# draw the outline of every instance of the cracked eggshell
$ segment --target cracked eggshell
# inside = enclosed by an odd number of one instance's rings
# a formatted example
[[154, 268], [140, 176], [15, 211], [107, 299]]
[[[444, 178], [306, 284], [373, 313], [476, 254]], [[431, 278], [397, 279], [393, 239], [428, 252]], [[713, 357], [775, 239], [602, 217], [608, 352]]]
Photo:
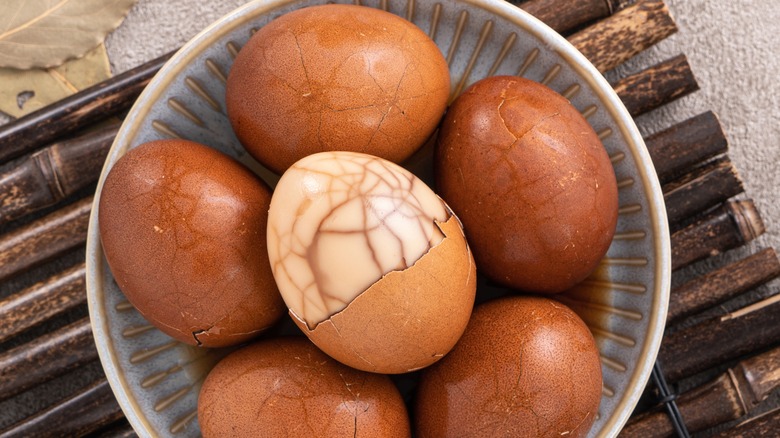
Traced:
[[476, 286], [476, 269], [458, 219], [453, 215], [445, 222], [439, 224], [445, 238], [408, 269], [388, 273], [352, 301], [347, 307], [311, 329], [294, 312], [290, 312], [294, 322], [317, 346], [337, 360], [354, 368], [378, 373], [395, 374], [410, 372], [431, 365], [448, 353], [457, 342], [468, 322], [474, 302]]
[[584, 437], [588, 434], [597, 414], [602, 392], [602, 378], [599, 351], [587, 326], [572, 310], [560, 303], [544, 297], [516, 296], [489, 301], [476, 307], [466, 330], [458, 344], [444, 359], [422, 372], [415, 402], [415, 433], [419, 438], [550, 436]]
[[99, 232], [104, 254], [119, 288], [146, 319], [167, 334], [184, 343], [209, 347], [220, 347], [244, 342], [270, 326], [284, 314], [284, 306], [270, 270], [265, 242], [267, 213], [271, 195], [268, 186], [239, 163], [221, 152], [197, 143], [181, 140], [158, 140], [141, 145], [128, 151], [111, 169], [105, 180], [99, 203]]
[[387, 376], [359, 371], [340, 364], [320, 351], [303, 337], [270, 339], [254, 343], [228, 355], [212, 369], [203, 383], [198, 400], [198, 420], [204, 437], [250, 436], [279, 437], [299, 436], [322, 437], [340, 436], [361, 437], [406, 438], [411, 436], [408, 415], [401, 394]]
[[457, 98], [444, 118], [435, 152], [436, 187], [441, 195], [462, 221], [480, 272], [499, 283], [525, 291], [554, 293], [566, 290], [587, 277], [596, 267], [609, 248], [616, 228], [618, 208], [617, 182], [610, 159], [597, 134], [575, 107], [562, 96], [545, 86], [524, 78], [501, 76], [478, 81]]
[[284, 14], [259, 29], [241, 49], [229, 73], [226, 92], [226, 108], [235, 133], [248, 152], [264, 165], [279, 173], [304, 156], [317, 152], [332, 150], [358, 151], [382, 157], [394, 162], [401, 162], [422, 146], [435, 129], [445, 111], [450, 85], [448, 66], [439, 48], [421, 29], [405, 19], [378, 9], [352, 5], [329, 4], [308, 7]]

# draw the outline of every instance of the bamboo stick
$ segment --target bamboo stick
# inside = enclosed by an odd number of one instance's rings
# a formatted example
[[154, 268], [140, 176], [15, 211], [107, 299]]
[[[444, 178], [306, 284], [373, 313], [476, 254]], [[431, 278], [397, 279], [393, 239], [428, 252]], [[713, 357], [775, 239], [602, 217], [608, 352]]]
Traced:
[[65, 436], [83, 436], [95, 431], [121, 418], [123, 414], [106, 379], [101, 379], [69, 398], [44, 411], [22, 421], [0, 432], [0, 438], [21, 437], [34, 437], [41, 438], [48, 437], [57, 438]]
[[603, 72], [613, 69], [639, 53], [676, 32], [677, 28], [667, 6], [662, 0], [642, 0], [589, 27], [572, 35], [568, 39], [599, 71]]
[[749, 438], [764, 437], [769, 438], [776, 437], [780, 427], [780, 406], [763, 414], [747, 420], [737, 425], [733, 428], [715, 435], [714, 438]]
[[[757, 356], [744, 360], [715, 379], [683, 394], [676, 401], [687, 428], [691, 432], [696, 432], [734, 420], [748, 414], [780, 386], [780, 373], [776, 372], [780, 365], [780, 346]], [[637, 436], [648, 437], [669, 437], [674, 435], [673, 425], [666, 413], [660, 412], [647, 412], [631, 419], [620, 434], [627, 437]]]
[[0, 282], [35, 265], [65, 252], [84, 243], [86, 239], [89, 216], [93, 198], [90, 196], [65, 207], [23, 227], [5, 235], [0, 238]]
[[68, 371], [97, 359], [97, 352], [93, 339], [89, 319], [85, 317], [71, 324], [25, 344], [19, 346], [0, 354], [0, 400], [6, 399], [37, 385], [50, 380]]
[[0, 204], [0, 225], [30, 213], [55, 204], [81, 189], [96, 181], [101, 170], [110, 147], [119, 129], [119, 123], [115, 122], [98, 130], [73, 139], [51, 145], [28, 156], [21, 162], [0, 176], [0, 193], [5, 194]]
[[129, 108], [154, 75], [173, 54], [169, 53], [144, 64], [72, 95], [0, 127], [0, 164], [33, 151], [58, 138], [116, 114], [124, 109]]
[[564, 33], [586, 23], [611, 15], [625, 5], [618, 0], [571, 0], [564, 2], [557, 0], [532, 0], [521, 3], [519, 7], [542, 21], [558, 33]]
[[672, 183], [667, 184], [662, 188], [667, 212], [667, 219], [670, 224], [674, 224], [717, 205], [745, 191], [742, 182], [728, 157], [724, 157], [709, 164], [695, 169]]
[[719, 363], [723, 363], [777, 344], [780, 340], [780, 324], [777, 323], [780, 310], [780, 293], [723, 316], [711, 318], [694, 325], [665, 336], [657, 357], [663, 366], [667, 380], [675, 381], [707, 369]]
[[27, 329], [39, 323], [52, 318], [86, 302], [85, 283], [85, 264], [82, 263], [37, 283], [18, 293], [0, 301], [0, 319], [3, 323], [0, 327], [0, 344]]
[[699, 163], [726, 152], [727, 148], [727, 138], [717, 117], [713, 112], [708, 111], [679, 123], [669, 128], [646, 137], [645, 142], [660, 181], [664, 183], [670, 181]]
[[672, 256], [672, 270], [678, 269], [700, 260], [740, 246], [756, 238], [765, 231], [764, 224], [752, 201], [729, 201], [696, 222], [682, 229], [675, 232], [671, 235]]
[[698, 90], [699, 86], [694, 76], [686, 56], [682, 54], [650, 67], [638, 73], [623, 78], [612, 86], [621, 99], [631, 116], [636, 117]]
[[767, 248], [759, 252], [693, 279], [671, 290], [667, 324], [672, 324], [686, 317], [712, 307], [780, 276], [780, 262], [774, 248]]

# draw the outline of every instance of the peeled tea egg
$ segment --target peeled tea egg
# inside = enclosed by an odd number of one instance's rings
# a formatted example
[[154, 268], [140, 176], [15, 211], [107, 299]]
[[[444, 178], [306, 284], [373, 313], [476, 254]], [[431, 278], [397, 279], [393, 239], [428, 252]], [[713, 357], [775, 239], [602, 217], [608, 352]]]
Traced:
[[410, 425], [405, 405], [399, 392], [387, 376], [359, 371], [340, 364], [323, 353], [304, 338], [281, 338], [259, 341], [234, 352], [222, 359], [209, 373], [202, 386], [198, 401], [198, 419], [203, 437], [347, 437], [406, 438], [410, 436]]
[[209, 347], [220, 347], [244, 342], [270, 326], [284, 314], [284, 306], [270, 270], [265, 242], [267, 211], [271, 196], [269, 187], [239, 163], [221, 152], [200, 144], [183, 140], [157, 140], [132, 148], [115, 163], [108, 174], [102, 188], [98, 210], [100, 239], [106, 259], [119, 288], [142, 315], [163, 332], [184, 343]]
[[568, 289], [588, 276], [607, 252], [616, 228], [618, 207], [617, 183], [610, 159], [597, 134], [576, 108], [565, 98], [544, 85], [519, 77], [499, 76], [479, 80], [455, 100], [442, 123], [434, 160], [438, 191], [462, 221], [480, 271], [496, 282], [525, 291], [555, 293]]
[[381, 158], [352, 152], [326, 152], [309, 156], [297, 162], [282, 175], [271, 200], [267, 237], [270, 263], [281, 294], [295, 323], [315, 344], [332, 357], [357, 369], [382, 373], [404, 373], [430, 365], [448, 352], [457, 341], [466, 326], [474, 301], [476, 285], [475, 265], [458, 220], [439, 197], [424, 183], [405, 169]]
[[420, 438], [473, 437], [583, 437], [587, 435], [597, 415], [602, 391], [602, 378], [599, 351], [587, 326], [572, 310], [560, 303], [544, 297], [514, 296], [487, 302], [476, 307], [468, 326], [457, 346], [443, 359], [422, 372], [415, 402], [415, 434]]
[[423, 31], [407, 20], [388, 12], [366, 6], [327, 4], [302, 8], [280, 16], [258, 30], [240, 50], [229, 73], [226, 92], [226, 109], [235, 133], [248, 152], [265, 165], [279, 174], [300, 158], [313, 153], [332, 150], [345, 150], [367, 153], [400, 163], [422, 146], [435, 129], [446, 108], [450, 82], [448, 66], [439, 48]]

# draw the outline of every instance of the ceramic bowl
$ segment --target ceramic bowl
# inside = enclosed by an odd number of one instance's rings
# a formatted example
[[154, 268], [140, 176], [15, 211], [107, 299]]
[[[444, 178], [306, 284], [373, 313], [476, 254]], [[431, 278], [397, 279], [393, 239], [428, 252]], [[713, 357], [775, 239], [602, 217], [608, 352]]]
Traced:
[[[528, 14], [502, 0], [368, 0], [365, 6], [382, 8], [409, 19], [432, 37], [450, 64], [454, 96], [476, 80], [498, 74], [518, 75], [542, 82], [570, 99], [598, 132], [612, 160], [619, 186], [619, 217], [614, 242], [595, 273], [575, 289], [560, 298], [583, 317], [597, 340], [603, 366], [603, 394], [598, 416], [589, 436], [616, 436], [634, 408], [649, 377], [662, 337], [670, 284], [670, 246], [662, 195], [649, 155], [631, 117], [602, 75], [565, 39]], [[140, 436], [199, 436], [196, 410], [197, 394], [204, 376], [224, 352], [200, 349], [178, 343], [151, 326], [127, 301], [115, 283], [103, 255], [98, 234], [99, 193], [108, 170], [129, 149], [156, 138], [181, 137], [207, 144], [241, 160], [273, 185], [278, 178], [251, 159], [236, 140], [224, 110], [225, 81], [236, 53], [255, 30], [281, 14], [325, 1], [319, 0], [263, 0], [250, 2], [209, 26], [177, 52], [152, 80], [126, 118], [110, 152], [100, 180], [90, 223], [87, 250], [88, 301], [94, 336], [107, 378], [128, 420]], [[407, 164], [417, 172], [430, 165], [430, 150], [424, 150]]]

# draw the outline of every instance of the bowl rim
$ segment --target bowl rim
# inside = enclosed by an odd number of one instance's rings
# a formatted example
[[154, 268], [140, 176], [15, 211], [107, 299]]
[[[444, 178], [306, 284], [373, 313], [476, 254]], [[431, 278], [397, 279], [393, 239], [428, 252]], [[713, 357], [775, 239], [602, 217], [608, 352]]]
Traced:
[[[532, 15], [503, 0], [450, 0], [456, 3], [466, 4], [499, 16], [537, 37], [560, 55], [591, 87], [617, 125], [633, 157], [648, 206], [651, 228], [656, 238], [654, 242], [655, 278], [652, 294], [652, 305], [648, 317], [648, 327], [636, 367], [629, 380], [631, 390], [626, 392], [615, 408], [615, 414], [603, 426], [601, 436], [617, 436], [636, 405], [650, 377], [660, 346], [664, 331], [671, 285], [671, 248], [667, 218], [662, 192], [650, 155], [634, 121], [612, 87], [598, 70], [569, 41]], [[121, 365], [111, 338], [100, 334], [108, 333], [108, 320], [103, 308], [104, 291], [96, 287], [103, 282], [103, 254], [98, 231], [98, 214], [100, 195], [105, 178], [110, 168], [129, 146], [128, 140], [137, 134], [148, 107], [164, 92], [179, 72], [186, 68], [201, 50], [233, 30], [260, 15], [291, 4], [305, 2], [305, 0], [253, 0], [220, 17], [201, 31], [174, 53], [147, 85], [128, 113], [110, 149], [99, 178], [91, 211], [86, 246], [86, 288], [90, 322], [100, 361], [115, 397], [135, 432], [142, 436], [151, 436], [152, 426], [137, 401], [129, 396], [131, 389], [125, 377], [120, 371]]]

